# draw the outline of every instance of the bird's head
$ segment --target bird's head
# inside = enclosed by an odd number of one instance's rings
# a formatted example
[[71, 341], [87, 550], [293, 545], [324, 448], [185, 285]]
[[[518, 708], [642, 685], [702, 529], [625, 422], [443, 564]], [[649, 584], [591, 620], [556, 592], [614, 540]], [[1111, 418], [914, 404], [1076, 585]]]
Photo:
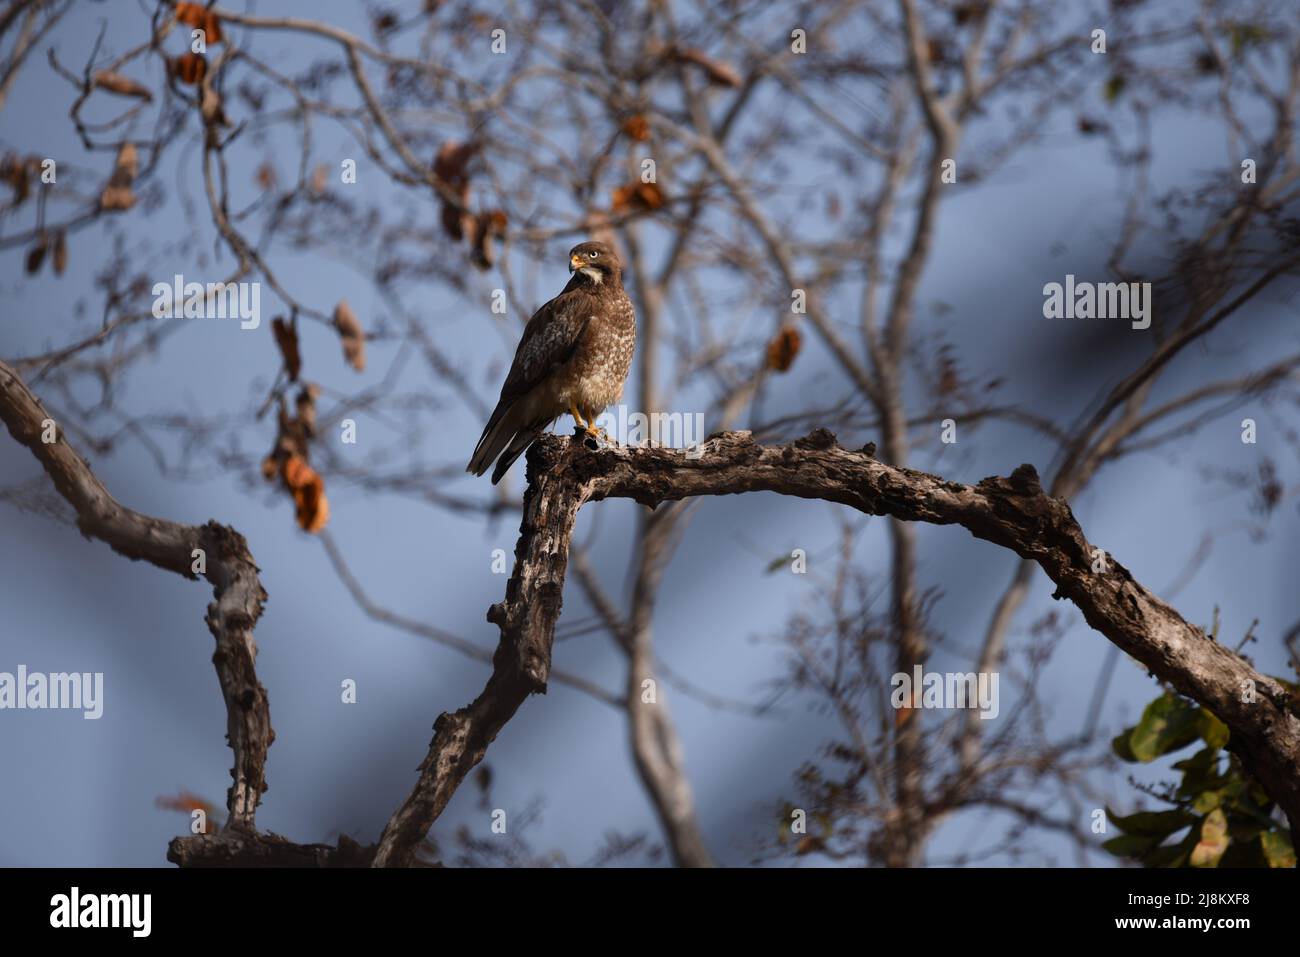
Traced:
[[621, 264], [616, 253], [607, 244], [592, 241], [582, 243], [574, 247], [569, 254], [569, 268], [571, 273], [582, 274], [590, 283], [599, 284], [611, 279], [617, 280], [621, 273]]

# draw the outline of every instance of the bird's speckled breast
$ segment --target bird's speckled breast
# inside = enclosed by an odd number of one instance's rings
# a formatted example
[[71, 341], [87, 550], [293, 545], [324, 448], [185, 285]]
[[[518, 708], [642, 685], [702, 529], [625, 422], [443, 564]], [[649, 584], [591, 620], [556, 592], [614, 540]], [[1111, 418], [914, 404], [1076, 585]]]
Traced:
[[608, 406], [620, 402], [635, 350], [636, 332], [634, 307], [624, 291], [620, 290], [618, 297], [599, 304], [593, 303], [593, 314], [584, 331], [572, 358], [556, 372], [556, 393], [561, 403], [566, 406], [572, 403], [598, 414]]

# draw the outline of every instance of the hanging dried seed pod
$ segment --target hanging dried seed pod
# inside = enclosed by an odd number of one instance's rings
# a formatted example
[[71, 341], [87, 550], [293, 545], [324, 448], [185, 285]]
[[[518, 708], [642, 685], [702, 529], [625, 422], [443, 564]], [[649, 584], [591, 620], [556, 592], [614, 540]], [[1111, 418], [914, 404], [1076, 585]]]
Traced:
[[36, 246], [31, 249], [27, 255], [25, 267], [27, 275], [33, 275], [38, 272], [43, 262], [49, 243], [48, 236], [42, 235]]
[[207, 60], [203, 55], [189, 51], [172, 61], [172, 72], [178, 81], [185, 84], [195, 85], [201, 82], [206, 75], [207, 67]]
[[100, 71], [94, 74], [92, 81], [94, 86], [119, 95], [135, 97], [149, 101], [153, 99], [152, 92], [142, 84], [124, 75], [110, 71]]
[[55, 274], [61, 276], [66, 269], [68, 258], [68, 253], [66, 237], [66, 232], [60, 229], [55, 235], [53, 252], [52, 257], [52, 263]]
[[349, 304], [344, 300], [337, 305], [333, 318], [334, 325], [339, 334], [345, 358], [357, 372], [363, 371], [365, 367], [365, 338], [362, 328]]
[[132, 189], [134, 179], [138, 172], [138, 156], [135, 146], [128, 142], [121, 145], [117, 156], [114, 171], [101, 195], [101, 208], [105, 210], [126, 210], [134, 205], [135, 199]]

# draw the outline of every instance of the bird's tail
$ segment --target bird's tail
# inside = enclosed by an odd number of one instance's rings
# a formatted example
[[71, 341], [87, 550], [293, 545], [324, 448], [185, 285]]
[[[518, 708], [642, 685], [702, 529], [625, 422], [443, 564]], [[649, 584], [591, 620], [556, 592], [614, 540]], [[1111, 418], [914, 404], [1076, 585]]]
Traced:
[[482, 475], [504, 448], [519, 427], [521, 415], [517, 405], [506, 405], [500, 402], [488, 421], [471, 457], [466, 470], [476, 475]]
[[545, 422], [534, 424], [515, 433], [499, 459], [493, 471], [491, 482], [496, 485], [522, 453], [538, 438], [545, 426]]
[[491, 476], [495, 485], [514, 462], [536, 438], [545, 426], [546, 422], [529, 422], [524, 419], [528, 412], [519, 401], [508, 407], [498, 407], [488, 422], [467, 467], [467, 471], [477, 475], [484, 474], [498, 456], [502, 456]]

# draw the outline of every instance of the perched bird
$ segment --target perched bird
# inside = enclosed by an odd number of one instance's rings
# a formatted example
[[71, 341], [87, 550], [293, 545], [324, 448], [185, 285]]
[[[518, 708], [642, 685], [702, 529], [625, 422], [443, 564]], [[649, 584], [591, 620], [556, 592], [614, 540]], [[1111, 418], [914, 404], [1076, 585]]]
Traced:
[[568, 256], [572, 278], [561, 293], [538, 310], [527, 323], [499, 398], [466, 469], [480, 476], [496, 461], [491, 480], [496, 485], [514, 462], [554, 420], [568, 411], [589, 436], [600, 435], [593, 422], [609, 405], [620, 401], [634, 352], [636, 333], [634, 306], [622, 286], [622, 265], [612, 248], [599, 242], [585, 242], [574, 247]]

